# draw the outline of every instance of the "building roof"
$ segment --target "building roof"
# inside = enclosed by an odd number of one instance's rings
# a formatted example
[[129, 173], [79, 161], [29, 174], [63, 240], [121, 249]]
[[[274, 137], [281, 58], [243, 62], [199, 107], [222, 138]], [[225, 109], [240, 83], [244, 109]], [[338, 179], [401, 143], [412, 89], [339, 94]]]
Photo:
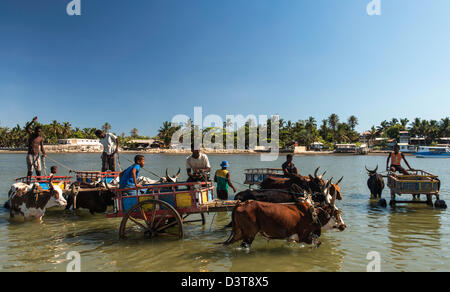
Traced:
[[156, 141], [153, 139], [134, 139], [136, 140], [131, 140], [130, 143], [141, 144], [152, 144]]

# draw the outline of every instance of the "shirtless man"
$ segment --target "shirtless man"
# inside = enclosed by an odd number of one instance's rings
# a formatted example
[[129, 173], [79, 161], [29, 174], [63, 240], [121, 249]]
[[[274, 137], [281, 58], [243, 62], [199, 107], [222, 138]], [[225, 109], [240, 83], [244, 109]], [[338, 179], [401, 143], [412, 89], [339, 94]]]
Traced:
[[28, 171], [27, 175], [28, 177], [32, 176], [35, 170], [37, 176], [41, 176], [42, 166], [41, 162], [40, 151], [42, 151], [42, 157], [46, 158], [46, 153], [44, 147], [44, 139], [42, 136], [42, 127], [40, 126], [35, 127], [34, 133], [31, 129], [31, 126], [37, 121], [37, 117], [34, 117], [32, 121], [26, 125], [26, 130], [29, 135], [28, 144], [28, 152], [26, 160], [27, 162], [27, 167]]
[[[396, 144], [394, 147], [394, 152], [390, 153], [387, 159], [386, 165], [386, 169], [389, 171], [395, 172], [397, 171], [404, 175], [409, 175], [409, 172], [406, 170], [401, 166], [401, 162], [404, 161], [410, 170], [413, 170], [406, 159], [405, 158], [404, 154], [399, 151], [400, 147]], [[389, 166], [389, 160], [391, 160], [391, 165], [389, 169]]]

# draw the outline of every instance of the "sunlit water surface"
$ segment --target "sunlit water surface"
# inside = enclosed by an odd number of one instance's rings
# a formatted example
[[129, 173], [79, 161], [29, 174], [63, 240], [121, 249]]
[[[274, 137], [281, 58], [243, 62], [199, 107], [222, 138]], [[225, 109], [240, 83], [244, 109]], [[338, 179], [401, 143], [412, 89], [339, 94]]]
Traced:
[[[103, 215], [93, 216], [86, 212], [77, 216], [58, 211], [47, 212], [42, 223], [32, 222], [10, 221], [8, 211], [0, 207], [0, 271], [65, 271], [68, 263], [67, 255], [71, 250], [81, 253], [81, 270], [86, 271], [365, 271], [368, 264], [367, 254], [372, 251], [380, 252], [382, 271], [450, 271], [449, 245], [450, 241], [449, 211], [430, 208], [425, 205], [408, 205], [395, 208], [382, 208], [369, 200], [369, 193], [366, 184], [367, 176], [363, 167], [375, 168], [378, 163], [384, 169], [386, 158], [382, 156], [324, 156], [295, 156], [295, 163], [302, 174], [312, 173], [317, 166], [328, 171], [326, 176], [337, 179], [344, 175], [342, 186], [344, 200], [337, 203], [343, 211], [345, 223], [349, 227], [343, 232], [326, 232], [321, 236], [322, 246], [316, 248], [274, 240], [269, 242], [258, 236], [250, 252], [239, 250], [238, 246], [226, 247], [215, 244], [226, 239], [230, 231], [222, 228], [231, 220], [228, 213], [208, 214], [205, 227], [197, 223], [185, 227], [185, 238], [180, 241], [167, 241], [162, 239], [131, 241], [121, 241], [118, 237], [119, 219], [108, 219]], [[232, 180], [242, 184], [244, 179], [243, 170], [247, 168], [266, 167], [280, 167], [283, 157], [274, 162], [261, 162], [259, 156], [250, 155], [226, 156], [209, 155], [214, 170], [224, 158], [231, 163]], [[0, 202], [4, 202], [14, 178], [25, 175], [25, 155], [15, 154], [1, 154], [0, 159]], [[424, 169], [439, 175], [442, 181], [442, 198], [449, 203], [450, 179], [450, 159], [417, 159], [410, 156], [409, 161], [415, 168]], [[49, 156], [76, 170], [98, 170], [101, 157], [97, 154], [53, 154]], [[185, 178], [185, 157], [174, 155], [147, 155], [148, 168], [163, 175], [167, 166], [173, 174], [181, 167]], [[124, 158], [132, 159], [133, 155], [123, 154], [121, 160], [122, 167], [129, 164]], [[246, 188], [241, 184], [236, 184], [240, 191]], [[389, 198], [389, 190], [385, 188], [384, 196]], [[60, 167], [60, 174], [67, 174], [66, 170]], [[47, 167], [52, 164], [47, 159]]]

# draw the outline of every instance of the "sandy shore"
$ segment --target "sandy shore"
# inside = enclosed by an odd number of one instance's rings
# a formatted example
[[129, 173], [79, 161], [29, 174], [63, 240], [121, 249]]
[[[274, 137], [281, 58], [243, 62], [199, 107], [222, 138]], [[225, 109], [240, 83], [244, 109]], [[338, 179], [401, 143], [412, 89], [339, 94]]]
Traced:
[[[120, 151], [120, 154], [150, 154], [173, 155], [189, 155], [190, 151], [177, 150], [167, 149], [154, 149], [156, 150], [136, 151]], [[209, 155], [260, 155], [264, 153], [259, 152], [244, 150], [203, 150], [202, 152]], [[332, 151], [323, 151], [319, 152], [315, 151], [302, 152], [296, 153], [280, 151], [280, 155], [286, 155], [291, 153], [297, 156], [310, 155], [342, 155], [353, 156], [358, 155], [351, 153], [336, 153]], [[47, 151], [48, 154], [101, 154], [101, 151], [77, 151], [72, 150], [68, 151]], [[0, 154], [27, 154], [27, 151], [21, 150], [0, 150]], [[370, 153], [366, 155], [386, 155], [390, 151], [375, 151]]]

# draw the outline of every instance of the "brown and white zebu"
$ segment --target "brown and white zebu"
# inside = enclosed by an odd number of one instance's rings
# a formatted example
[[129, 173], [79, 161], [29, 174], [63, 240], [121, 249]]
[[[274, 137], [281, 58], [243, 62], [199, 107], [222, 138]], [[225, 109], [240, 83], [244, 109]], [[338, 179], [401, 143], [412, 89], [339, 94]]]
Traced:
[[288, 178], [273, 177], [269, 176], [261, 183], [260, 188], [264, 190], [271, 189], [289, 189], [294, 184], [295, 184], [305, 190], [312, 192], [320, 192], [325, 183], [322, 177], [326, 174], [326, 170], [321, 176], [317, 175], [320, 168], [319, 166], [314, 172], [314, 176], [310, 175], [308, 176], [304, 176], [297, 174], [290, 174]]
[[309, 244], [315, 243], [316, 245], [320, 245], [318, 238], [321, 234], [321, 229], [328, 230], [334, 228], [338, 228], [342, 231], [346, 229], [346, 225], [343, 222], [339, 211], [334, 205], [336, 198], [335, 194], [329, 204], [324, 204], [323, 207], [314, 207], [309, 199], [301, 198], [294, 204], [280, 204], [256, 201], [250, 201], [239, 203], [233, 211], [232, 216], [233, 227], [232, 232], [229, 238], [224, 244], [229, 245], [241, 240], [243, 241], [241, 246], [245, 248], [249, 248], [258, 233], [268, 239], [286, 239], [295, 241], [299, 243], [303, 242]]
[[49, 186], [49, 190], [44, 190], [38, 183], [31, 186], [23, 183], [16, 183], [11, 188], [8, 195], [9, 199], [10, 217], [12, 218], [19, 214], [23, 215], [25, 219], [35, 218], [41, 220], [45, 213], [46, 209], [57, 206], [64, 207], [67, 203], [63, 196], [62, 189], [58, 186], [54, 186], [50, 179]]

